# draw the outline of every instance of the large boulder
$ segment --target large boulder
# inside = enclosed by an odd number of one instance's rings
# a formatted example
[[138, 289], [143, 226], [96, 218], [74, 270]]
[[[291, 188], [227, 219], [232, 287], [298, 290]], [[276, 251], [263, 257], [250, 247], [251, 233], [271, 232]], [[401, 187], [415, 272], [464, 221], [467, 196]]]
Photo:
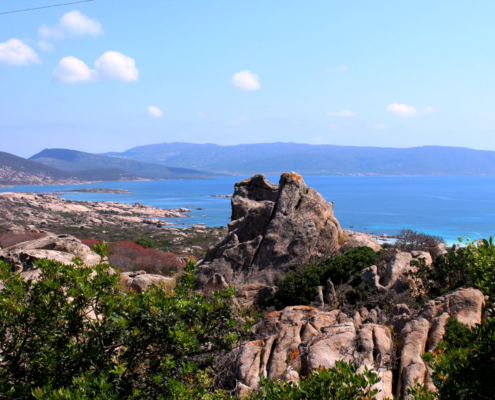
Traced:
[[35, 240], [23, 242], [0, 250], [0, 260], [9, 264], [18, 272], [28, 271], [34, 267], [34, 261], [44, 258], [61, 262], [65, 264], [72, 264], [72, 260], [76, 257], [82, 260], [84, 266], [93, 266], [97, 264], [101, 261], [100, 257], [78, 239], [69, 235], [58, 235], [50, 234], [46, 236]]
[[235, 184], [235, 190], [231, 201], [232, 207], [232, 220], [228, 226], [228, 235], [219, 243], [210, 249], [199, 267], [198, 284], [203, 287], [217, 274], [221, 274], [227, 283], [235, 286], [239, 293], [244, 293], [247, 298], [255, 298], [261, 289], [274, 285], [290, 271], [316, 257], [322, 256], [338, 248], [343, 237], [340, 225], [334, 216], [332, 203], [328, 203], [316, 190], [308, 187], [301, 176], [296, 173], [284, 173], [281, 177], [278, 185], [268, 182], [264, 175], [256, 175]]
[[371, 237], [367, 234], [356, 232], [348, 230], [343, 230], [346, 240], [342, 245], [340, 249], [345, 250], [363, 246], [372, 248], [375, 252], [382, 250], [380, 243], [375, 239]]
[[460, 322], [472, 327], [482, 322], [482, 314], [484, 302], [484, 295], [479, 290], [471, 288], [467, 289], [462, 288], [428, 302], [423, 309], [411, 317], [400, 332], [399, 339], [398, 355], [400, 359], [399, 375], [396, 395], [400, 398], [404, 396], [408, 387], [416, 383], [425, 384], [430, 390], [436, 390], [430, 377], [430, 372], [421, 357], [423, 353], [434, 350], [443, 337], [447, 320], [451, 317], [455, 318]]
[[134, 291], [140, 293], [153, 285], [161, 286], [166, 289], [171, 290], [175, 288], [176, 284], [176, 279], [172, 277], [166, 277], [161, 275], [155, 274], [149, 274], [144, 271], [132, 271], [130, 272], [124, 272], [120, 275], [120, 279], [121, 287], [126, 290]]
[[411, 261], [418, 261], [422, 258], [427, 266], [432, 266], [432, 258], [429, 252], [415, 251], [409, 252], [402, 252], [396, 253], [385, 269], [380, 275], [376, 266], [370, 266], [362, 271], [366, 283], [371, 287], [383, 293], [393, 290], [397, 293], [401, 293], [410, 288], [414, 284], [409, 275], [417, 271], [417, 267]]
[[257, 325], [254, 332], [261, 339], [243, 343], [237, 362], [236, 374], [238, 394], [244, 394], [257, 388], [261, 376], [273, 379], [297, 380], [299, 375], [306, 376], [312, 371], [321, 367], [329, 368], [334, 366], [336, 361], [343, 360], [367, 367], [377, 373], [382, 379], [377, 388], [381, 391], [377, 398], [392, 398], [392, 339], [390, 331], [387, 327], [370, 323], [364, 324], [356, 323], [345, 314], [337, 310], [330, 312], [321, 312], [315, 308], [303, 306], [287, 307], [281, 311], [268, 314], [263, 322]]

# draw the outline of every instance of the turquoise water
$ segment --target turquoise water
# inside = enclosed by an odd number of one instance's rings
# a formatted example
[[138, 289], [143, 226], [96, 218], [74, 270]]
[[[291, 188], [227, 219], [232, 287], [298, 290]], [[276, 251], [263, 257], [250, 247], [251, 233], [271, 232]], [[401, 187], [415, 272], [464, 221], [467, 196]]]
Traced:
[[[495, 177], [360, 177], [304, 176], [306, 183], [321, 193], [327, 201], [333, 201], [335, 214], [343, 227], [378, 234], [395, 234], [403, 228], [408, 228], [444, 237], [448, 242], [456, 242], [458, 237], [471, 238], [488, 237], [495, 234]], [[216, 194], [233, 194], [234, 183], [246, 177], [222, 177], [211, 180], [182, 180], [135, 182], [108, 182], [90, 185], [44, 186], [18, 186], [13, 189], [0, 189], [1, 192], [10, 191], [49, 192], [58, 190], [77, 189], [95, 187], [128, 189], [132, 194], [122, 194], [67, 193], [62, 196], [70, 200], [105, 201], [114, 201], [132, 204], [136, 202], [166, 208], [187, 207], [192, 209], [191, 217], [180, 220], [170, 220], [180, 226], [186, 226], [202, 222], [208, 226], [223, 226], [229, 222], [231, 211], [229, 198], [216, 198], [210, 196]], [[270, 181], [277, 182], [279, 177], [269, 176]]]

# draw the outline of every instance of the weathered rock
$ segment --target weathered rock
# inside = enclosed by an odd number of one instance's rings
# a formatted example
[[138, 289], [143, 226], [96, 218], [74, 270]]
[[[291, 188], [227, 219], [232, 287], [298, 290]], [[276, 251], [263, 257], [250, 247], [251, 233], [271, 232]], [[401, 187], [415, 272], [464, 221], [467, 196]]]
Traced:
[[215, 273], [221, 274], [228, 284], [235, 286], [238, 291], [248, 292], [251, 300], [257, 295], [256, 289], [274, 285], [290, 271], [315, 256], [320, 256], [333, 249], [338, 248], [342, 232], [340, 225], [334, 216], [332, 203], [327, 203], [323, 197], [312, 188], [308, 188], [301, 176], [295, 173], [286, 173], [281, 176], [279, 186], [268, 182], [264, 175], [257, 175], [237, 183], [232, 201], [232, 221], [228, 226], [228, 234], [221, 242], [209, 250], [200, 267], [198, 282], [200, 286], [205, 286]]
[[413, 319], [406, 323], [400, 333], [399, 346], [400, 365], [399, 370], [399, 379], [396, 393], [398, 397], [404, 396], [407, 388], [416, 381], [421, 384], [426, 383], [429, 387], [433, 388], [427, 367], [421, 357], [424, 351], [433, 351], [444, 335], [446, 323], [449, 317], [454, 317], [460, 322], [472, 327], [481, 323], [484, 300], [483, 294], [479, 290], [471, 289], [459, 289], [429, 302], [425, 306]]
[[45, 237], [21, 243], [6, 248], [0, 251], [0, 260], [12, 265], [18, 272], [25, 271], [33, 268], [33, 262], [39, 259], [45, 258], [67, 264], [71, 264], [73, 258], [79, 257], [85, 266], [94, 266], [100, 262], [100, 257], [78, 239], [69, 235], [55, 235], [51, 234]]
[[167, 277], [161, 275], [151, 274], [143, 274], [135, 276], [129, 286], [130, 290], [134, 290], [137, 292], [141, 292], [149, 287], [154, 284], [158, 286], [162, 286], [166, 288], [172, 290], [175, 286], [176, 282], [175, 278]]
[[385, 293], [392, 289], [397, 293], [401, 293], [408, 289], [411, 286], [412, 282], [408, 275], [416, 271], [418, 268], [410, 263], [414, 260], [418, 261], [422, 258], [428, 267], [433, 262], [429, 252], [413, 251], [411, 253], [401, 252], [397, 253], [388, 264], [383, 274], [379, 275], [377, 266], [374, 265], [364, 269], [362, 274], [366, 284], [382, 293]]
[[[238, 360], [236, 374], [238, 385], [245, 393], [258, 387], [258, 382], [261, 377], [297, 381], [299, 374], [306, 376], [313, 370], [321, 366], [331, 368], [337, 360], [345, 360], [366, 366], [379, 374], [383, 380], [377, 385], [381, 392], [377, 398], [392, 397], [392, 374], [391, 370], [392, 342], [389, 328], [374, 324], [354, 324], [352, 320], [340, 311], [321, 312], [311, 307], [297, 306], [287, 308], [282, 311], [268, 314], [263, 322], [256, 327], [256, 333], [264, 335], [263, 339], [243, 344]], [[362, 318], [357, 312], [354, 320]]]
[[372, 238], [365, 234], [351, 231], [347, 230], [344, 230], [344, 235], [347, 239], [341, 247], [344, 250], [346, 250], [362, 246], [369, 247], [376, 251], [380, 251], [382, 248], [380, 244], [377, 240]]

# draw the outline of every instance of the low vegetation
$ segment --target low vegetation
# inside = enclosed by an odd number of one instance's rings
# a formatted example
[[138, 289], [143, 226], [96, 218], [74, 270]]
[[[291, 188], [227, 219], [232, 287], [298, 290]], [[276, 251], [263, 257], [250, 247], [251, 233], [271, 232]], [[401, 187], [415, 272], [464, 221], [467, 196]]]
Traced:
[[283, 279], [279, 282], [277, 292], [270, 298], [267, 301], [269, 305], [274, 306], [278, 309], [294, 305], [310, 305], [315, 299], [318, 293], [318, 286], [324, 286], [329, 278], [336, 289], [340, 288], [346, 293], [341, 298], [341, 303], [346, 303], [355, 304], [373, 292], [365, 285], [361, 272], [365, 268], [376, 263], [377, 259], [377, 253], [369, 247], [360, 247], [346, 251], [340, 256], [323, 260], [316, 263], [304, 265], [299, 269], [290, 273]]

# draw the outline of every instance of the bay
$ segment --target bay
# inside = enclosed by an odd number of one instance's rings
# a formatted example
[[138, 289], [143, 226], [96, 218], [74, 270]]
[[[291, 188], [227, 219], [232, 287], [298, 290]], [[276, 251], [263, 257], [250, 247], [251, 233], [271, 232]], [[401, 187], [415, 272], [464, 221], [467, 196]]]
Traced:
[[[456, 242], [459, 237], [474, 239], [495, 235], [495, 177], [396, 177], [304, 176], [306, 183], [317, 190], [328, 201], [334, 202], [334, 211], [343, 228], [378, 234], [397, 234], [401, 229], [406, 228], [441, 236], [450, 243]], [[188, 226], [202, 222], [207, 226], [224, 226], [229, 222], [231, 213], [230, 199], [211, 196], [233, 194], [235, 183], [245, 178], [238, 177], [220, 177], [209, 180], [180, 180], [125, 182], [107, 182], [85, 185], [43, 186], [17, 186], [13, 188], [2, 188], [0, 192], [16, 191], [49, 193], [59, 190], [67, 190], [89, 188], [114, 188], [130, 190], [133, 194], [81, 193], [65, 193], [61, 196], [69, 200], [98, 201], [113, 201], [132, 204], [137, 202], [164, 208], [191, 207], [190, 217], [179, 220], [168, 220], [179, 226]], [[276, 183], [280, 177], [268, 176], [269, 181]]]

